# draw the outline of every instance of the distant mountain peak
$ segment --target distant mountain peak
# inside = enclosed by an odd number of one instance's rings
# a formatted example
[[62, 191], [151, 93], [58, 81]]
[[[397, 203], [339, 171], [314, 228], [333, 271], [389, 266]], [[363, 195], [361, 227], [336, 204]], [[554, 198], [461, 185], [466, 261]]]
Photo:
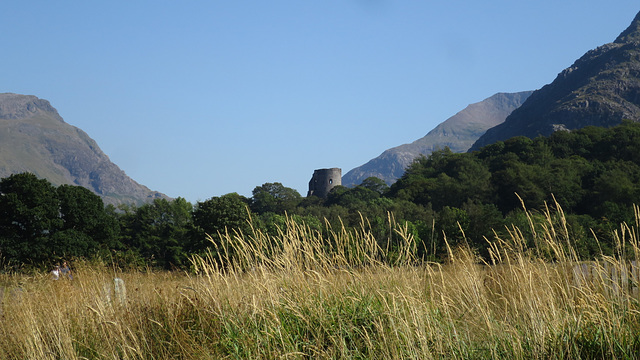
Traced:
[[0, 93], [0, 119], [14, 119], [27, 118], [34, 115], [39, 112], [48, 112], [56, 115], [60, 121], [64, 121], [59, 115], [56, 109], [46, 100], [37, 98], [36, 96], [30, 95], [23, 95], [11, 93]]
[[640, 11], [634, 19], [628, 28], [619, 35], [615, 42], [616, 43], [640, 42]]
[[558, 74], [555, 80], [535, 92], [501, 124], [490, 129], [476, 141], [470, 150], [477, 150], [484, 146], [518, 136], [525, 136], [531, 138], [549, 135], [559, 128], [572, 130], [590, 126], [610, 127], [620, 124], [623, 120], [640, 121], [640, 12], [629, 27], [619, 35], [615, 42], [606, 44], [587, 52], [568, 68]]
[[418, 156], [423, 155], [427, 156], [436, 150], [448, 147], [454, 152], [465, 152], [487, 129], [500, 123], [515, 109], [519, 106], [531, 95], [532, 91], [514, 93], [498, 93], [482, 101], [472, 104], [438, 125], [423, 137], [411, 143], [398, 146], [387, 150], [377, 157], [362, 165], [351, 170], [343, 176], [342, 181], [343, 186], [356, 186], [369, 177], [376, 177], [383, 180], [388, 184], [392, 184], [404, 174], [405, 170]]
[[128, 203], [137, 205], [152, 201], [157, 198], [169, 198], [165, 195], [151, 190], [130, 178], [104, 154], [95, 141], [80, 129], [66, 123], [49, 101], [30, 95], [22, 95], [4, 92], [0, 97], [0, 177], [6, 177], [15, 173], [29, 172], [47, 180], [56, 186], [64, 184], [83, 186], [101, 197], [108, 204]]

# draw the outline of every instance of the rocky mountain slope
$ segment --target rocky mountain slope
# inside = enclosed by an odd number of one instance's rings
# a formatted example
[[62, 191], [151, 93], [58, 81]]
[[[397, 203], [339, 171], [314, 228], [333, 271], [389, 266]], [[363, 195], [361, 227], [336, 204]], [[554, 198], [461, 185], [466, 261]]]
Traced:
[[576, 129], [591, 125], [607, 127], [617, 125], [623, 120], [640, 121], [640, 12], [631, 24], [614, 42], [599, 47], [586, 53], [571, 66], [560, 73], [553, 82], [534, 92], [521, 107], [516, 110], [501, 124], [490, 129], [472, 146], [471, 150], [476, 150], [483, 146], [520, 135], [532, 138], [541, 135], [546, 136], [559, 129]]
[[116, 204], [122, 203], [137, 204], [151, 201], [156, 198], [166, 198], [166, 195], [153, 191], [131, 179], [101, 151], [96, 142], [81, 130], [64, 122], [56, 110], [48, 101], [32, 96], [5, 93], [0, 95], [0, 179], [15, 173], [31, 172], [57, 186], [64, 184], [79, 185], [87, 188], [102, 197], [105, 203]]
[[424, 137], [413, 142], [386, 150], [382, 154], [363, 165], [351, 170], [343, 176], [342, 183], [346, 186], [353, 186], [358, 185], [365, 179], [372, 176], [380, 178], [389, 184], [393, 183], [404, 173], [405, 169], [417, 157], [421, 155], [429, 155], [432, 151], [448, 147], [455, 152], [465, 152], [488, 129], [504, 121], [511, 112], [518, 107], [531, 95], [531, 91], [513, 93], [498, 93], [480, 102], [472, 104], [437, 126]]

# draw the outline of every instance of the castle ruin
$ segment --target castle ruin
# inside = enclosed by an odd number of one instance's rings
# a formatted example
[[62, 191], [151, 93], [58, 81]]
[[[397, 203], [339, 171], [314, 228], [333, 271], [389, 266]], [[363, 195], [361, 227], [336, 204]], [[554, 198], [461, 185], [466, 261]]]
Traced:
[[311, 179], [309, 183], [309, 189], [307, 197], [312, 196], [316, 196], [321, 198], [325, 198], [329, 193], [333, 187], [338, 186], [342, 184], [342, 179], [341, 168], [330, 168], [328, 169], [319, 169], [315, 170]]

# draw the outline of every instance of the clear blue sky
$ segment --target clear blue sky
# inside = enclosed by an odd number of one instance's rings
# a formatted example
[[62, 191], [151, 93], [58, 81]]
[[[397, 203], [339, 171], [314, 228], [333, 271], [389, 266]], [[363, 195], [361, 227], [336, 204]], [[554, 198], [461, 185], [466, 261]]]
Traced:
[[497, 1], [358, 0], [108, 1], [24, 1], [4, 1], [0, 6], [0, 91], [34, 95], [49, 100], [65, 121], [86, 131], [109, 157], [133, 179], [154, 190], [195, 202], [232, 192], [250, 196], [253, 188], [267, 182], [280, 182], [299, 191], [304, 196], [314, 168], [341, 167], [344, 173], [379, 155], [383, 150], [415, 140], [466, 106], [497, 93], [537, 89], [552, 81], [556, 75], [587, 51], [612, 40], [628, 26], [640, 8], [637, 0], [604, 1], [584, 0]]

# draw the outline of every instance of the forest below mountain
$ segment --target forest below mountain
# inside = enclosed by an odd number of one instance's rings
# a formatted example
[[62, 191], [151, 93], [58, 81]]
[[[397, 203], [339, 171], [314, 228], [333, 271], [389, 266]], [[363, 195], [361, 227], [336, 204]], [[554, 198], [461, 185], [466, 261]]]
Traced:
[[[211, 254], [215, 259], [221, 246], [219, 235], [241, 233], [250, 237], [258, 232], [277, 235], [288, 221], [301, 224], [328, 237], [333, 229], [368, 229], [374, 235], [380, 247], [392, 255], [403, 238], [398, 232], [410, 233], [416, 239], [415, 258], [431, 261], [444, 261], [450, 248], [467, 245], [483, 257], [489, 253], [487, 240], [516, 230], [525, 232], [544, 231], [540, 224], [530, 228], [529, 223], [544, 224], [545, 217], [557, 221], [581, 259], [588, 259], [601, 254], [623, 254], [624, 244], [615, 243], [613, 234], [624, 223], [633, 224], [636, 220], [635, 204], [640, 204], [640, 123], [625, 122], [613, 128], [589, 127], [573, 131], [559, 131], [548, 137], [529, 138], [518, 137], [496, 143], [471, 153], [453, 153], [448, 148], [417, 159], [397, 182], [389, 187], [380, 179], [370, 177], [354, 188], [339, 186], [333, 189], [327, 198], [303, 197], [295, 190], [278, 183], [267, 183], [256, 187], [249, 198], [233, 193], [192, 204], [183, 199], [158, 199], [140, 206], [104, 206], [101, 198], [85, 188], [69, 185], [56, 186], [29, 173], [15, 174], [0, 180], [0, 259], [2, 268], [47, 267], [63, 259], [100, 259], [125, 267], [189, 268], [191, 254]], [[540, 216], [539, 221], [531, 221], [525, 208]], [[401, 230], [390, 225], [400, 223]]]

